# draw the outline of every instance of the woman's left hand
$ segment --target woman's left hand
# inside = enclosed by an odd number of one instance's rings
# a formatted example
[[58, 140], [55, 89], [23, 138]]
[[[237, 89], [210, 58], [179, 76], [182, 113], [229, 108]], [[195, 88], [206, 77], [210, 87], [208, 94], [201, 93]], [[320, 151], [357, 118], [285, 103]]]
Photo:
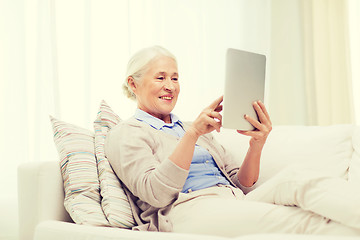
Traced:
[[251, 137], [250, 144], [250, 146], [255, 146], [262, 147], [265, 143], [268, 136], [272, 129], [272, 125], [269, 114], [268, 113], [265, 106], [261, 101], [258, 101], [253, 103], [254, 108], [257, 113], [259, 120], [257, 120], [247, 115], [245, 115], [245, 119], [257, 129], [252, 131], [246, 131], [238, 130], [236, 131], [244, 135], [249, 136]]

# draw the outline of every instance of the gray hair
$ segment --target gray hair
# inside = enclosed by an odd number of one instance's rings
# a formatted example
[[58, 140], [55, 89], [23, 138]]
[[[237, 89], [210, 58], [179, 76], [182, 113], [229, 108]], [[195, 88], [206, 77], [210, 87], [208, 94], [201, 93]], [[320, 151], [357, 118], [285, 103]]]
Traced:
[[149, 63], [155, 59], [161, 56], [165, 56], [171, 58], [177, 63], [175, 56], [166, 49], [160, 46], [154, 46], [146, 48], [139, 51], [132, 56], [129, 61], [127, 67], [126, 77], [123, 86], [124, 94], [129, 98], [136, 101], [136, 96], [128, 85], [128, 78], [131, 77], [133, 78], [135, 82], [141, 82], [143, 75], [146, 73]]

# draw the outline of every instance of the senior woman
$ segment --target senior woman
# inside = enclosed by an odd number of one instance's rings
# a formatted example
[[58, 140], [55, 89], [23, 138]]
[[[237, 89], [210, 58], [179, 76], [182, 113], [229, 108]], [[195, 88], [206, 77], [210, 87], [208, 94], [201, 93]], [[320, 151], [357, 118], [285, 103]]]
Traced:
[[[299, 208], [280, 206], [258, 202], [242, 201], [244, 195], [242, 191], [254, 184], [258, 178], [261, 152], [272, 127], [269, 115], [262, 101], [254, 102], [253, 106], [258, 115], [259, 120], [244, 116], [258, 130], [237, 132], [251, 137], [248, 152], [241, 165], [218, 143], [214, 140], [211, 131], [220, 131], [222, 124], [222, 96], [217, 99], [202, 111], [192, 123], [184, 123], [172, 112], [177, 102], [180, 91], [179, 76], [176, 59], [170, 52], [159, 46], [142, 49], [132, 57], [128, 63], [127, 76], [124, 86], [126, 94], [137, 102], [137, 108], [134, 116], [115, 127], [110, 131], [106, 141], [106, 154], [116, 174], [125, 185], [137, 225], [134, 229], [152, 231], [166, 231], [213, 234], [225, 236], [234, 236], [243, 234], [264, 232], [321, 233], [325, 228], [328, 233], [332, 225], [319, 216], [318, 218]], [[293, 219], [289, 223], [288, 218], [282, 220], [281, 215], [293, 213]], [[317, 228], [311, 227], [311, 223], [316, 223]]]

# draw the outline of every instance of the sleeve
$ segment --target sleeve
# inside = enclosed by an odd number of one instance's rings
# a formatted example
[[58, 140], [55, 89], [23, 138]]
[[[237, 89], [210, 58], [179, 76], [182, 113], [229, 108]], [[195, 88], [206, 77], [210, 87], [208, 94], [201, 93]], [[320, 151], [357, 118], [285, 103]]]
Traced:
[[231, 180], [236, 186], [242, 190], [244, 194], [246, 194], [252, 190], [254, 188], [243, 186], [240, 182], [238, 177], [238, 173], [240, 168], [240, 162], [234, 160], [234, 158], [232, 154], [223, 148], [225, 152], [225, 158], [224, 156], [225, 162], [225, 169]]
[[228, 177], [231, 181], [234, 184], [244, 192], [245, 194], [252, 190], [252, 187], [246, 187], [241, 184], [237, 176], [241, 165], [242, 160], [238, 159], [235, 159], [232, 153], [225, 148], [224, 147], [224, 146], [217, 142], [213, 136], [211, 136], [211, 140], [215, 149], [217, 149], [217, 154], [218, 152], [220, 159], [221, 157], [222, 164], [221, 169], [226, 173]]
[[123, 124], [111, 130], [106, 140], [105, 149], [107, 157], [114, 171], [119, 178], [136, 197], [145, 202], [157, 208], [161, 208], [167, 206], [175, 200], [182, 189], [188, 175], [188, 171], [179, 167], [175, 164], [163, 154], [155, 152], [157, 145], [154, 137], [147, 131], [140, 127]]

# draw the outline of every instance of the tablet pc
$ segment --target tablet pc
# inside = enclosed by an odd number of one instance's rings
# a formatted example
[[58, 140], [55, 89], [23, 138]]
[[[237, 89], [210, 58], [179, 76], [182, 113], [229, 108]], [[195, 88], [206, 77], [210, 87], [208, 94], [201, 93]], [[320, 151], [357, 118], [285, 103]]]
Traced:
[[226, 53], [226, 71], [223, 106], [223, 127], [226, 128], [241, 130], [252, 130], [256, 129], [244, 118], [245, 113], [257, 120], [257, 115], [252, 105], [254, 101], [260, 100], [264, 102], [265, 77], [266, 59], [265, 55], [230, 48], [229, 48]]

